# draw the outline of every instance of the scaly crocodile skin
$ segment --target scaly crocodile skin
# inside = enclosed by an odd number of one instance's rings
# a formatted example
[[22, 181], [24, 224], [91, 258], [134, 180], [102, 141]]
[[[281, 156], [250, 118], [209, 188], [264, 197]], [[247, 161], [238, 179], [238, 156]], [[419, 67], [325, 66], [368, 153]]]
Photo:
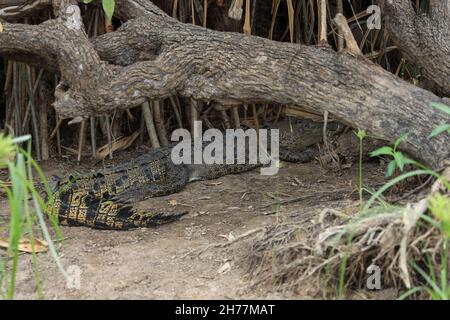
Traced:
[[[279, 159], [285, 161], [299, 163], [305, 163], [313, 160], [320, 153], [316, 145], [323, 140], [323, 124], [309, 120], [301, 119], [302, 120], [283, 121], [266, 127], [269, 129], [279, 129]], [[248, 157], [248, 153], [246, 150], [245, 155], [245, 164], [225, 164], [225, 159], [226, 155], [224, 153], [224, 164], [195, 164], [187, 165], [189, 173], [189, 180], [192, 181], [215, 179], [230, 174], [236, 174], [251, 170], [260, 167], [261, 163], [255, 164], [249, 164]], [[334, 124], [329, 124], [329, 133], [335, 132], [338, 127]], [[267, 141], [271, 141], [270, 130], [268, 130], [268, 134]], [[235, 160], [237, 157], [237, 151], [235, 148]], [[268, 151], [270, 152], [270, 142]]]
[[[280, 159], [289, 162], [302, 163], [311, 161], [318, 155], [319, 151], [316, 145], [323, 140], [323, 123], [315, 122], [310, 120], [300, 119], [301, 120], [284, 121], [275, 124], [270, 127], [275, 128], [279, 128], [280, 138]], [[340, 127], [335, 123], [329, 123], [327, 130], [328, 134], [332, 134]]]
[[[152, 226], [174, 221], [184, 214], [142, 213], [134, 209], [129, 203], [143, 200], [147, 198], [166, 195], [180, 191], [189, 181], [198, 180], [214, 179], [225, 175], [239, 173], [253, 169], [260, 166], [260, 164], [230, 164], [175, 165], [171, 160], [171, 147], [163, 147], [121, 164], [96, 172], [73, 177], [59, 184], [56, 190], [53, 203], [49, 203], [49, 208], [52, 212], [57, 214], [61, 225], [82, 226], [105, 229], [126, 230], [131, 228]], [[322, 140], [322, 125], [305, 120], [287, 124], [283, 123], [274, 126], [280, 128], [280, 159], [293, 162], [304, 162], [311, 161], [317, 154], [316, 144]]]
[[111, 198], [115, 197], [115, 200], [140, 201], [152, 197], [161, 196], [177, 192], [182, 189], [187, 182], [187, 174], [185, 166], [175, 166], [170, 159], [171, 148], [164, 147], [140, 156], [132, 160], [99, 171], [78, 176], [72, 176], [58, 186], [58, 190], [90, 190], [96, 198]]
[[55, 199], [51, 209], [57, 211], [59, 221], [62, 225], [75, 226], [87, 226], [99, 229], [126, 230], [133, 228], [156, 226], [176, 220], [187, 212], [173, 214], [161, 213], [160, 212], [146, 213], [139, 212], [131, 206], [119, 201], [114, 201], [97, 197], [93, 192], [79, 189], [77, 190], [70, 189], [66, 191], [61, 191]]

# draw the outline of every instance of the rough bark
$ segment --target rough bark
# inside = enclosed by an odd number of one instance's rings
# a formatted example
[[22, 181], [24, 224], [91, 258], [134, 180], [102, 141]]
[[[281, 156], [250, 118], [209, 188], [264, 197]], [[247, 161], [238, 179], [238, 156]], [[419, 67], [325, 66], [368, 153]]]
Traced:
[[224, 104], [257, 103], [276, 103], [301, 106], [323, 112], [328, 111], [354, 127], [364, 128], [376, 135], [393, 141], [406, 131], [411, 133], [402, 147], [417, 158], [434, 167], [440, 166], [443, 160], [450, 156], [448, 135], [441, 135], [432, 140], [426, 139], [430, 132], [442, 122], [450, 122], [450, 117], [435, 111], [431, 106], [431, 102], [444, 102], [432, 93], [407, 83], [361, 57], [356, 57], [344, 52], [337, 53], [328, 48], [276, 42], [261, 38], [232, 33], [223, 33], [181, 23], [167, 16], [147, 0], [117, 0], [117, 15], [124, 20], [131, 19], [118, 30], [89, 41], [80, 25], [79, 10], [77, 6], [69, 6], [61, 17], [35, 26], [4, 23], [4, 32], [0, 34], [0, 55], [14, 56], [28, 62], [26, 55], [38, 56], [45, 67], [58, 67], [64, 82], [57, 87], [55, 108], [62, 117], [76, 117], [80, 120], [95, 114], [107, 113], [114, 109], [125, 109], [141, 105], [147, 99], [162, 99], [176, 94], [198, 100], [215, 101]]
[[28, 0], [0, 0], [0, 17], [4, 19], [11, 19], [20, 18], [34, 13], [38, 10], [46, 8], [50, 6], [52, 0], [36, 0], [32, 1]]
[[427, 81], [432, 84], [431, 88], [436, 92], [445, 96], [450, 97], [450, 1], [446, 0], [434, 0], [430, 2], [430, 9], [429, 13], [415, 13], [411, 0], [379, 0], [384, 7], [385, 23], [392, 40], [410, 62], [421, 67], [423, 74]]

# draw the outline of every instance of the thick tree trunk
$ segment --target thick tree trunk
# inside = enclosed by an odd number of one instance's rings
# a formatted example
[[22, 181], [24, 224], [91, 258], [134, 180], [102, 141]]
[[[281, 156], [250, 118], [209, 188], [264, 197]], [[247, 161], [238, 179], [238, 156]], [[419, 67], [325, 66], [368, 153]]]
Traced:
[[4, 32], [0, 34], [0, 54], [33, 63], [28, 57], [40, 57], [39, 63], [50, 69], [58, 68], [64, 81], [56, 90], [55, 108], [62, 117], [76, 117], [80, 120], [95, 114], [106, 113], [114, 109], [125, 109], [141, 105], [147, 99], [162, 99], [176, 94], [198, 100], [215, 101], [224, 104], [257, 103], [276, 103], [301, 106], [323, 112], [328, 111], [354, 127], [367, 129], [374, 134], [393, 141], [406, 131], [410, 133], [402, 148], [431, 166], [438, 167], [450, 156], [449, 135], [441, 135], [431, 140], [426, 138], [432, 130], [443, 122], [450, 122], [450, 116], [434, 111], [430, 103], [444, 101], [432, 93], [407, 83], [361, 57], [342, 52], [338, 53], [328, 48], [282, 43], [235, 33], [223, 33], [181, 23], [167, 16], [147, 0], [117, 0], [117, 15], [124, 20], [131, 19], [118, 30], [89, 41], [80, 23], [79, 8], [73, 5], [66, 8], [62, 17], [35, 26], [4, 23]]
[[407, 58], [408, 61], [421, 67], [427, 82], [434, 84], [430, 87], [435, 91], [450, 98], [450, 0], [435, 0], [430, 2], [430, 12], [418, 14], [414, 11], [411, 0], [379, 0], [384, 7], [386, 25], [392, 40], [395, 44]]

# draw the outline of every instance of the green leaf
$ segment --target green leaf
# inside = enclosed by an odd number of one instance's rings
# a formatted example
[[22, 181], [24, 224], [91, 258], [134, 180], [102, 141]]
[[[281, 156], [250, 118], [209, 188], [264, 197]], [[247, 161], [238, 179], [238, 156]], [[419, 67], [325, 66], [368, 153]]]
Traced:
[[25, 135], [13, 138], [12, 142], [15, 143], [21, 143], [27, 141], [31, 139], [31, 135], [27, 134], [28, 135]]
[[91, 3], [93, 0], [83, 0], [84, 3], [87, 4]]
[[392, 160], [388, 165], [387, 170], [386, 177], [388, 177], [392, 176], [394, 172], [396, 167], [396, 163], [395, 160]]
[[415, 287], [402, 294], [398, 299], [399, 300], [404, 300], [410, 296], [418, 292], [425, 290], [425, 288], [421, 287]]
[[403, 161], [405, 165], [408, 164], [417, 164], [417, 162], [415, 160], [411, 159], [404, 155], [402, 156], [404, 156], [404, 160]]
[[416, 264], [414, 263], [413, 267], [423, 278], [430, 287], [431, 288], [427, 288], [428, 293], [435, 299], [445, 299], [445, 293], [438, 286], [436, 282], [432, 279], [430, 275], [429, 275], [421, 268]]
[[429, 138], [435, 137], [436, 136], [448, 130], [450, 134], [450, 124], [443, 124], [434, 129], [429, 136]]
[[115, 6], [115, 0], [102, 0], [102, 3], [105, 14], [107, 18], [108, 18], [110, 22], [114, 14]]
[[408, 132], [403, 134], [395, 141], [394, 148], [394, 150], [396, 150], [398, 146], [399, 146], [402, 141], [406, 140], [407, 136], [408, 138], [409, 133]]
[[438, 193], [428, 198], [429, 204], [429, 208], [433, 215], [440, 223], [440, 228], [447, 237], [450, 238], [450, 198], [442, 195]]
[[432, 106], [440, 110], [441, 111], [450, 115], [450, 107], [444, 104], [440, 103], [432, 103]]
[[400, 152], [395, 152], [394, 155], [394, 159], [396, 163], [400, 170], [401, 171], [403, 171], [405, 163], [404, 159], [405, 159], [404, 155]]
[[362, 140], [366, 137], [367, 133], [366, 135], [366, 130], [362, 129], [358, 129], [358, 130], [356, 133], [354, 130], [355, 135], [361, 140]]
[[374, 157], [382, 155], [393, 155], [393, 151], [391, 147], [386, 146], [375, 150], [370, 153], [371, 157]]

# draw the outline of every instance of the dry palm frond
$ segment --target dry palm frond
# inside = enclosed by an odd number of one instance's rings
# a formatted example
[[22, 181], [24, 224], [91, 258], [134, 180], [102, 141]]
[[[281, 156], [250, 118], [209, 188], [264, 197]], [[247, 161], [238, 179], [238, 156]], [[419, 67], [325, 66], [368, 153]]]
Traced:
[[[139, 135], [139, 131], [135, 131], [132, 135], [125, 137], [120, 138], [112, 142], [112, 146], [111, 147], [112, 151], [119, 151], [124, 150], [131, 146], [136, 139]], [[101, 147], [97, 150], [97, 152], [96, 159], [101, 160], [105, 158], [109, 155], [110, 151], [109, 150], [109, 146], [108, 144]]]

